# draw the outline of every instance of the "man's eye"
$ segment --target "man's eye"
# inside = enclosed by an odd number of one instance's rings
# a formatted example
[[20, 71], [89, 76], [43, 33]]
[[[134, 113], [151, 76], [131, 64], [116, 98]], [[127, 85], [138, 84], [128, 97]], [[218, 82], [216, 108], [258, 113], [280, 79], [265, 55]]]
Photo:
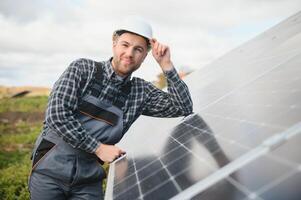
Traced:
[[123, 47], [128, 47], [128, 45], [126, 44], [122, 44]]
[[142, 53], [142, 49], [138, 48], [134, 49], [140, 53]]

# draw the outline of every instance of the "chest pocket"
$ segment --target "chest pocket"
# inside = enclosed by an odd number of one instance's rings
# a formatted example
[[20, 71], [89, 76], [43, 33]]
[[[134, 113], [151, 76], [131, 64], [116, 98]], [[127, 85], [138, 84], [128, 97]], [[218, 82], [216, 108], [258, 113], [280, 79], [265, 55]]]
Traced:
[[97, 63], [96, 67], [96, 71], [94, 76], [91, 90], [91, 94], [86, 94], [81, 100], [78, 111], [77, 116], [80, 121], [89, 134], [95, 138], [102, 143], [107, 144], [115, 144], [120, 141], [123, 135], [123, 113], [122, 108], [124, 105], [131, 88], [131, 82], [129, 81], [120, 88], [119, 95], [115, 102], [109, 102], [98, 99], [98, 97], [102, 90], [103, 71], [100, 63]]

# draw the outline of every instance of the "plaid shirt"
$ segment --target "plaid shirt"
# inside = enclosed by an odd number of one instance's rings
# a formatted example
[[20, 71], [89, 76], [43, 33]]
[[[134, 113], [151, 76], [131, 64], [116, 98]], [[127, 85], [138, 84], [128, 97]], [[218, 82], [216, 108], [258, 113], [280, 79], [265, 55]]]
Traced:
[[[168, 93], [158, 89], [151, 83], [136, 77], [129, 77], [122, 81], [115, 73], [112, 68], [110, 60], [101, 62], [103, 69], [102, 91], [99, 96], [99, 99], [112, 102], [118, 95], [119, 88], [128, 81], [131, 81], [131, 91], [122, 109], [124, 113], [123, 120], [124, 127], [123, 132], [124, 134], [133, 123], [141, 114], [156, 117], [176, 117], [186, 115], [192, 113], [192, 102], [188, 88], [185, 84], [179, 77], [175, 69], [164, 72], [167, 79], [168, 87]], [[91, 84], [94, 77], [96, 66], [94, 61], [86, 59], [78, 59], [70, 64], [70, 65], [55, 83], [49, 98], [43, 132], [44, 134], [50, 128], [55, 131], [68, 143], [75, 148], [79, 148], [90, 153], [94, 153], [100, 143], [99, 141], [89, 135], [75, 116], [77, 112], [78, 104], [83, 95], [91, 93]]]

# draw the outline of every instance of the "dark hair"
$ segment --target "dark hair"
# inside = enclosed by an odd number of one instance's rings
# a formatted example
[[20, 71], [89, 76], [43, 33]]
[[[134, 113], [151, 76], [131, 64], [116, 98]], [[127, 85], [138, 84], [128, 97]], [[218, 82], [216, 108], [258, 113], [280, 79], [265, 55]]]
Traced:
[[133, 32], [125, 30], [118, 30], [114, 32], [114, 35], [120, 36], [125, 33], [129, 33], [140, 36], [141, 37], [143, 37], [147, 44], [147, 50], [149, 51], [151, 48], [150, 40], [147, 38], [143, 36]]

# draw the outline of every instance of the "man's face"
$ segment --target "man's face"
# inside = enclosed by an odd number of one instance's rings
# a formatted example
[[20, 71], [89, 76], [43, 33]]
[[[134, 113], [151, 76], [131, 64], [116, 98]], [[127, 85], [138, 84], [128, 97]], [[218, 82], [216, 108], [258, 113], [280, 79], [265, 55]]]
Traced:
[[112, 65], [115, 72], [120, 76], [125, 77], [129, 75], [133, 72], [138, 69], [144, 60], [147, 54], [147, 44], [144, 38], [140, 36], [134, 34], [128, 33], [123, 33], [122, 35], [117, 37], [118, 38], [113, 39], [113, 56]]

